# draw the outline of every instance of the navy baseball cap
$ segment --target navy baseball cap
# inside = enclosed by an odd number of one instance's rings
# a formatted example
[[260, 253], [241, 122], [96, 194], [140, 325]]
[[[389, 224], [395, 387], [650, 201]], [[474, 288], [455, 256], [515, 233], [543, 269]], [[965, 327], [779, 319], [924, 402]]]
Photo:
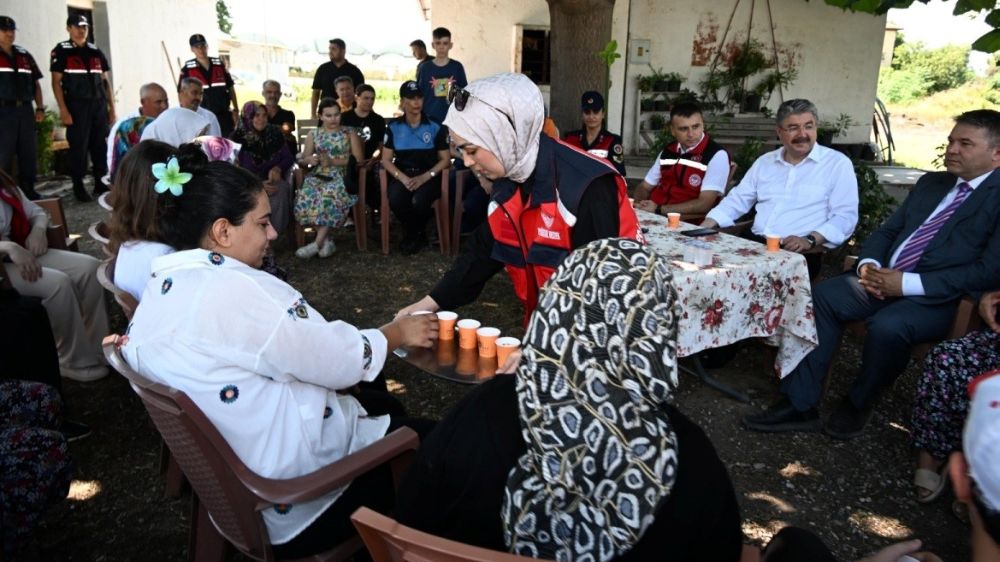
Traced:
[[192, 34], [189, 39], [189, 45], [193, 47], [194, 46], [204, 44], [208, 44], [203, 34]]
[[16, 30], [16, 25], [14, 20], [8, 16], [0, 16], [0, 30], [8, 31], [11, 30]]
[[67, 26], [85, 27], [89, 27], [89, 22], [86, 16], [82, 14], [75, 14], [68, 17], [67, 22]]
[[603, 110], [605, 105], [604, 98], [599, 92], [593, 91], [588, 91], [583, 94], [581, 100], [581, 107], [583, 111], [591, 110], [592, 111], [596, 111]]
[[401, 85], [399, 92], [400, 98], [406, 98], [423, 97], [423, 94], [416, 81], [408, 80]]

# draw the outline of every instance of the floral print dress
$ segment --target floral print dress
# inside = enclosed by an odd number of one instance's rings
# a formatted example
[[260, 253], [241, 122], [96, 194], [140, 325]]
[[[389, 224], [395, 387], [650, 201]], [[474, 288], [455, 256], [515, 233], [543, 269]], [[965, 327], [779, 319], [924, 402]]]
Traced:
[[[347, 193], [344, 180], [345, 166], [318, 166], [307, 175], [296, 197], [294, 213], [299, 224], [336, 227], [344, 226], [350, 210], [357, 200], [357, 196]], [[344, 127], [334, 131], [318, 128], [311, 132], [316, 153], [321, 153], [333, 158], [340, 158], [350, 154], [351, 145], [348, 131]]]

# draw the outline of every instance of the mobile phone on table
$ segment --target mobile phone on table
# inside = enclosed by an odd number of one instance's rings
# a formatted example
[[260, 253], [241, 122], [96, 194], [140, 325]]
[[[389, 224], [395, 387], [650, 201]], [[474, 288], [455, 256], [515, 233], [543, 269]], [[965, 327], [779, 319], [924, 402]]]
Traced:
[[699, 228], [695, 229], [691, 229], [679, 232], [680, 234], [692, 237], [698, 237], [711, 235], [719, 233], [718, 231], [712, 228]]

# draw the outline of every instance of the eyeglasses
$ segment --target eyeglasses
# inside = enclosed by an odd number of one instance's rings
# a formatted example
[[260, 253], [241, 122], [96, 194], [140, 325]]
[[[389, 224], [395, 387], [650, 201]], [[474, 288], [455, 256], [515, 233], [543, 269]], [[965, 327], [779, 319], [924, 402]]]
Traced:
[[449, 104], [453, 104], [457, 111], [463, 112], [470, 98], [474, 98], [479, 102], [484, 104], [505, 117], [511, 125], [516, 133], [516, 127], [512, 119], [508, 114], [471, 93], [463, 88], [453, 84], [449, 89], [448, 98]]
[[799, 133], [803, 131], [808, 132], [812, 132], [817, 129], [817, 125], [812, 122], [806, 124], [803, 126], [797, 125], [793, 125], [786, 127], [780, 127], [783, 132], [794, 135]]

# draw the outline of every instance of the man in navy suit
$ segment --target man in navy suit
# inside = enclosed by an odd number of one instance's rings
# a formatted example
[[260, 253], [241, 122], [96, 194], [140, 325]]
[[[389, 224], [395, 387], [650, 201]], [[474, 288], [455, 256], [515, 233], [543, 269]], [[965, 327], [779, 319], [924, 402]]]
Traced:
[[821, 425], [818, 411], [823, 383], [846, 322], [865, 320], [867, 328], [860, 370], [850, 390], [822, 428], [830, 437], [847, 440], [860, 434], [881, 391], [888, 386], [905, 370], [913, 344], [945, 338], [959, 301], [964, 294], [975, 294], [1000, 287], [1000, 171], [1000, 111], [976, 110], [959, 115], [949, 136], [945, 159], [946, 172], [925, 173], [896, 212], [868, 238], [861, 250], [857, 270], [820, 283], [814, 290], [814, 307], [819, 344], [779, 385], [783, 398], [764, 411], [743, 417], [744, 426], [759, 431], [816, 431]]

